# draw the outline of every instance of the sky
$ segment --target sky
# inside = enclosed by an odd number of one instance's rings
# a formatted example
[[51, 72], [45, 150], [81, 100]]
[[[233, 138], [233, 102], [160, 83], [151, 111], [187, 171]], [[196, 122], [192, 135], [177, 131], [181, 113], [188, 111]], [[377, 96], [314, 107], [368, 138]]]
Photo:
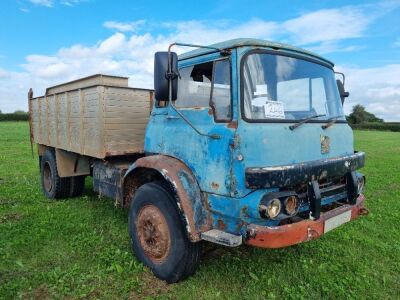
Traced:
[[218, 0], [208, 1], [180, 1], [66, 0], [0, 0], [0, 111], [11, 112], [18, 110], [27, 110], [27, 92], [32, 86], [35, 96], [43, 95], [46, 87], [97, 73], [128, 76], [130, 86], [148, 88], [153, 87], [153, 57], [155, 51], [165, 51], [170, 43], [177, 42], [208, 44], [241, 37], [258, 38], [291, 44], [317, 53], [334, 62], [336, 70], [346, 73], [346, 89], [351, 93], [344, 106], [347, 115], [355, 104], [363, 104], [367, 110], [388, 121], [400, 121], [400, 0], [374, 1], [330, 1], [326, 0], [312, 1], [283, 0], [277, 1]]

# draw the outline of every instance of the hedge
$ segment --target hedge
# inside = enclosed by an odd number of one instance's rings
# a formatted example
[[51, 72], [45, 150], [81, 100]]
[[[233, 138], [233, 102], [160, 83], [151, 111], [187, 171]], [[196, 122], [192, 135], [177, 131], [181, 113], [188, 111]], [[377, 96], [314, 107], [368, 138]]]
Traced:
[[27, 113], [7, 113], [5, 114], [0, 114], [0, 121], [28, 121], [29, 117], [29, 114]]
[[388, 122], [386, 123], [372, 123], [352, 124], [348, 124], [354, 129], [359, 129], [372, 130], [385, 131], [389, 131], [400, 132], [400, 122]]

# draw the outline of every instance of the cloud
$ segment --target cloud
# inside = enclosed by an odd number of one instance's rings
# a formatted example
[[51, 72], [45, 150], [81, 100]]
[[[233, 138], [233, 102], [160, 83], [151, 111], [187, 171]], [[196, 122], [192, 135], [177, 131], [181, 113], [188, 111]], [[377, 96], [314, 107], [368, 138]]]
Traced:
[[0, 68], [0, 80], [2, 78], [6, 78], [8, 76], [8, 72]]
[[113, 29], [122, 32], [132, 32], [137, 30], [141, 25], [145, 24], [146, 21], [144, 20], [137, 20], [139, 21], [129, 22], [124, 22], [108, 21], [104, 22], [103, 26], [109, 29]]
[[54, 3], [53, 0], [29, 0], [29, 2], [35, 5], [40, 6], [48, 7], [52, 7]]
[[400, 121], [400, 64], [390, 64], [384, 66], [373, 68], [350, 68], [342, 66], [337, 67], [338, 70], [346, 74], [346, 87], [350, 92], [350, 97], [346, 100], [344, 108], [346, 113], [350, 113], [353, 105], [357, 104], [361, 104], [365, 106], [367, 110], [372, 112], [387, 121]]
[[61, 0], [60, 3], [67, 6], [73, 6], [81, 3], [84, 2], [89, 1], [87, 0]]
[[[347, 6], [340, 9], [331, 9], [305, 13], [295, 18], [281, 22], [255, 19], [240, 23], [229, 20], [204, 20], [156, 23], [140, 20], [125, 22], [107, 21], [102, 26], [118, 31], [91, 45], [76, 44], [62, 48], [50, 55], [36, 54], [28, 55], [21, 66], [24, 71], [14, 72], [0, 69], [0, 110], [5, 111], [13, 111], [19, 109], [27, 109], [26, 94], [31, 86], [36, 96], [43, 94], [46, 87], [82, 77], [98, 73], [129, 76], [131, 86], [149, 88], [153, 87], [153, 56], [156, 51], [166, 50], [169, 44], [176, 41], [181, 42], [207, 44], [244, 36], [272, 40], [284, 40], [289, 43], [301, 45], [319, 53], [360, 50], [359, 46], [347, 45], [343, 47], [342, 41], [363, 36], [367, 27], [375, 17], [368, 14], [364, 6], [358, 7]], [[344, 66], [338, 66], [338, 70], [344, 71], [347, 75], [346, 86], [351, 94], [345, 105], [345, 112], [349, 113], [352, 106], [359, 103], [386, 120], [399, 120], [400, 65], [393, 64], [375, 68], [360, 68]], [[153, 28], [163, 27], [163, 34], [151, 32]], [[142, 24], [146, 24], [147, 33], [140, 31]], [[175, 51], [180, 52], [184, 49], [176, 47]]]
[[[37, 6], [47, 7], [49, 8], [54, 7], [56, 1], [54, 0], [28, 0], [28, 2]], [[89, 1], [90, 0], [59, 0], [59, 3], [63, 5], [69, 6], [73, 6], [81, 3]], [[19, 9], [24, 12], [29, 12], [29, 9], [23, 7]]]
[[301, 45], [319, 42], [335, 41], [353, 38], [357, 38], [363, 35], [369, 23], [373, 20], [372, 16], [368, 15], [361, 8], [348, 6], [338, 9], [325, 9], [314, 12], [304, 14], [296, 18], [287, 21], [282, 24], [282, 26], [289, 34], [295, 43]]

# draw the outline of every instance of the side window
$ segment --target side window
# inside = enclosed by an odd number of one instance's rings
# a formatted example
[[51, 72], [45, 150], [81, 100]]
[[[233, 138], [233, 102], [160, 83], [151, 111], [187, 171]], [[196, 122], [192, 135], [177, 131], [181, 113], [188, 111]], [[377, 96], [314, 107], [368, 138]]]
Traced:
[[214, 62], [214, 73], [212, 93], [211, 101], [211, 105], [214, 111], [214, 117], [216, 121], [230, 121], [232, 112], [231, 105], [231, 90], [230, 67], [230, 63], [228, 59], [225, 59]]
[[180, 75], [181, 77], [178, 84], [178, 92], [177, 99], [175, 103], [175, 107], [208, 107], [210, 99], [211, 91], [211, 87], [213, 66], [213, 62], [209, 62], [201, 64], [180, 69]]
[[231, 108], [230, 63], [228, 59], [224, 59], [213, 62], [209, 62], [179, 69], [180, 77], [178, 87], [178, 92], [177, 99], [175, 102], [175, 106], [179, 108], [198, 107], [212, 107], [214, 112], [214, 117], [216, 121], [229, 121], [231, 118]]

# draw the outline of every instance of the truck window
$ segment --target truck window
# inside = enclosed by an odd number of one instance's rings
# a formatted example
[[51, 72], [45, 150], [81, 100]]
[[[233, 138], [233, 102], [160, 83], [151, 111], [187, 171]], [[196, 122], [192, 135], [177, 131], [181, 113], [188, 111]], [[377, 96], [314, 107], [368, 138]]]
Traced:
[[207, 107], [209, 106], [211, 91], [212, 74], [213, 70], [213, 62], [205, 63], [183, 68], [179, 71], [181, 77], [178, 84], [178, 92], [177, 99], [175, 102], [175, 107]]
[[[291, 80], [281, 81], [277, 83], [277, 96], [284, 105], [288, 114], [291, 112], [310, 111], [316, 114], [326, 114], [327, 112], [325, 106], [326, 100], [323, 78], [319, 77], [320, 78], [304, 78]], [[293, 101], [294, 98], [297, 101]], [[305, 89], [304, 87], [309, 87]]]
[[228, 59], [224, 59], [200, 64], [180, 69], [180, 78], [178, 86], [178, 95], [174, 105], [179, 108], [204, 107], [212, 106], [214, 114], [214, 118], [216, 122], [230, 121], [232, 113], [231, 110], [231, 104], [230, 63]]
[[214, 117], [216, 121], [231, 121], [231, 99], [230, 68], [230, 64], [228, 58], [223, 60], [215, 61], [214, 64], [214, 74], [212, 90], [211, 105], [213, 109], [214, 113]]

